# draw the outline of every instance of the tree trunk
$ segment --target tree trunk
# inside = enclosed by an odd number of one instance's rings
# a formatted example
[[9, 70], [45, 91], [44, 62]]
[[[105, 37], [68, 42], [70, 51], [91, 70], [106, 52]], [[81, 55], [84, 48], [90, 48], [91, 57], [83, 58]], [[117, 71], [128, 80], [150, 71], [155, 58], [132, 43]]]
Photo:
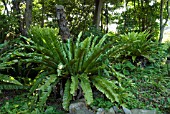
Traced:
[[29, 29], [32, 22], [32, 0], [26, 0], [26, 4], [25, 17], [26, 26], [25, 30], [25, 34], [26, 36]]
[[163, 39], [163, 37], [164, 29], [168, 21], [168, 19], [170, 15], [169, 8], [169, 4], [170, 0], [167, 0], [166, 5], [166, 10], [168, 15], [167, 15], [165, 23], [163, 23], [163, 13], [164, 9], [163, 11], [164, 7], [164, 0], [161, 0], [160, 9], [160, 29], [159, 42], [161, 43]]
[[44, 0], [42, 0], [42, 12], [41, 23], [41, 27], [44, 27], [44, 17], [45, 7]]
[[[141, 32], [145, 31], [145, 17], [146, 16], [142, 15], [142, 28]], [[145, 10], [144, 7], [144, 2], [145, 1], [141, 0], [141, 5], [143, 12]]]
[[70, 37], [70, 31], [68, 27], [67, 28], [67, 23], [68, 23], [66, 19], [66, 15], [64, 11], [64, 7], [61, 5], [56, 5], [56, 10], [57, 20], [59, 28], [59, 33], [61, 36], [63, 41], [66, 42], [68, 38], [69, 40]]
[[108, 29], [109, 23], [109, 18], [108, 7], [108, 3], [106, 3], [106, 8], [105, 12], [106, 20], [106, 33], [108, 33], [109, 27]]
[[20, 0], [13, 0], [12, 2], [13, 6], [12, 9], [15, 16], [16, 13], [19, 25], [19, 33], [22, 33], [23, 31], [23, 23], [21, 19], [20, 13], [20, 9], [19, 4], [20, 6]]
[[99, 29], [100, 19], [101, 12], [103, 4], [103, 1], [105, 0], [94, 0], [95, 4], [95, 8], [94, 17], [93, 24], [97, 27], [95, 28]]

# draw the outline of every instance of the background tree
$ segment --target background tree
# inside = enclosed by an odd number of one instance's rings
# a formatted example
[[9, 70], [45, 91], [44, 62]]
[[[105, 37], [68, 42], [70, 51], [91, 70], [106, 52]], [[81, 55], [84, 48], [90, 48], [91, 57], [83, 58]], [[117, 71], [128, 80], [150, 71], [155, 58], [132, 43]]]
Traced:
[[25, 29], [25, 33], [26, 35], [28, 31], [32, 22], [32, 0], [26, 0], [26, 4], [25, 17], [26, 28]]
[[[161, 0], [160, 7], [160, 29], [159, 42], [162, 42], [163, 37], [164, 29], [167, 23], [170, 16], [170, 12], [169, 8], [170, 0]], [[165, 21], [163, 24], [164, 16], [165, 15], [166, 15], [165, 17]], [[164, 15], [164, 6], [166, 10], [165, 12], [166, 12]]]
[[[160, 41], [162, 34], [163, 30], [159, 28], [159, 22], [156, 20], [160, 19], [160, 24], [162, 24], [161, 28], [166, 24], [161, 23], [163, 19], [167, 18], [166, 13], [168, 15], [166, 5], [169, 0], [164, 0], [163, 10], [159, 9], [161, 5], [159, 1], [155, 0], [94, 0], [92, 3], [91, 0], [63, 0], [65, 1], [57, 0], [33, 0], [35, 1], [29, 0], [2, 0], [1, 3], [3, 7], [2, 11], [5, 13], [5, 18], [10, 16], [11, 20], [15, 20], [19, 21], [12, 25], [18, 35], [18, 33], [24, 34], [24, 30], [26, 32], [30, 25], [38, 25], [42, 27], [58, 27], [56, 20], [56, 11], [55, 6], [56, 4], [65, 6], [66, 15], [68, 22], [69, 29], [71, 34], [77, 35], [81, 31], [92, 31], [91, 28], [94, 31], [108, 32], [109, 25], [114, 23], [118, 24], [117, 30], [119, 34], [127, 32], [133, 32], [131, 31], [141, 32], [146, 30], [151, 32], [153, 36], [158, 36], [160, 29]], [[164, 12], [162, 18], [160, 18], [161, 12], [162, 11]], [[118, 13], [117, 10], [122, 10], [122, 12]], [[10, 28], [12, 27], [7, 27]], [[95, 32], [98, 33], [100, 32]]]
[[152, 5], [151, 2], [152, 1], [147, 1], [140, 0], [136, 1], [127, 1], [127, 6], [128, 6], [127, 10], [121, 13], [121, 16], [118, 22], [118, 26], [117, 28], [119, 33], [125, 33], [134, 31], [137, 32], [149, 31], [152, 35], [157, 37], [159, 32], [159, 23], [155, 20], [159, 19], [159, 3], [155, 2], [154, 1]]

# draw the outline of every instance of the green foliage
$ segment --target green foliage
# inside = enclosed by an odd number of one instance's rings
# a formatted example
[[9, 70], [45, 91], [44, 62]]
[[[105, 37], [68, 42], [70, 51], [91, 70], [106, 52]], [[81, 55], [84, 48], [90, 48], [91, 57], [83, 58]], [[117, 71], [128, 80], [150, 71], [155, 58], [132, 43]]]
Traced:
[[149, 2], [143, 2], [143, 4], [138, 1], [135, 1], [131, 7], [129, 4], [130, 8], [120, 14], [120, 17], [118, 17], [118, 25], [117, 29], [120, 34], [122, 34], [130, 32], [138, 32], [149, 31], [150, 35], [156, 37], [154, 38], [158, 37], [159, 31], [159, 25], [157, 21], [156, 20], [160, 18], [159, 15], [159, 5], [161, 5], [157, 2], [152, 5], [149, 5]]
[[[30, 85], [31, 80], [29, 76], [30, 73], [32, 73], [32, 75], [36, 74], [36, 71], [35, 73], [31, 72], [34, 71], [31, 69], [33, 65], [31, 64], [33, 63], [24, 64], [24, 63], [21, 59], [23, 58], [18, 56], [17, 56], [14, 54], [20, 51], [20, 52], [24, 52], [26, 53], [27, 51], [31, 52], [32, 50], [26, 50], [19, 45], [22, 44], [28, 44], [24, 42], [25, 41], [19, 38], [15, 38], [17, 39], [12, 39], [8, 41], [3, 42], [5, 43], [0, 44], [0, 74], [2, 78], [3, 79], [0, 79], [3, 83], [3, 85], [1, 81], [2, 87], [0, 88], [9, 89], [24, 89], [28, 88], [26, 86]], [[12, 81], [11, 79], [13, 79], [14, 82], [15, 80], [15, 83], [11, 82]], [[32, 76], [32, 79], [34, 79], [35, 76]], [[5, 83], [4, 84], [4, 78], [6, 79]], [[22, 83], [25, 86], [21, 86], [21, 84]], [[20, 82], [21, 82], [19, 85], [18, 84]], [[13, 85], [16, 84], [17, 84], [17, 85]], [[16, 83], [17, 81], [18, 83]]]
[[80, 79], [81, 81], [80, 86], [81, 84], [82, 91], [83, 89], [85, 100], [86, 98], [86, 102], [89, 106], [93, 101], [93, 96], [91, 87], [89, 77], [86, 75], [88, 74], [84, 75], [81, 75]]
[[[63, 109], [67, 110], [70, 102], [75, 94], [79, 88], [78, 85], [82, 88], [86, 102], [89, 106], [93, 101], [93, 95], [91, 87], [92, 87], [91, 83], [109, 99], [113, 102], [122, 103], [123, 96], [125, 92], [123, 88], [119, 82], [122, 77], [117, 76], [120, 80], [110, 80], [109, 77], [105, 76], [105, 73], [101, 73], [104, 71], [109, 72], [109, 67], [102, 62], [108, 59], [110, 54], [113, 54], [114, 50], [119, 50], [119, 48], [111, 45], [116, 41], [108, 42], [110, 43], [105, 43], [109, 35], [104, 35], [101, 39], [97, 41], [98, 36], [94, 38], [93, 36], [88, 37], [81, 42], [80, 39], [83, 33], [80, 33], [76, 42], [74, 42], [70, 38], [67, 43], [63, 43], [60, 39], [60, 37], [56, 35], [56, 30], [49, 28], [39, 28], [35, 27], [31, 29], [30, 34], [31, 39], [29, 38], [22, 37], [28, 43], [20, 43], [19, 48], [14, 51], [10, 53], [10, 56], [15, 57], [22, 63], [35, 63], [40, 64], [34, 69], [39, 69], [39, 75], [35, 78], [34, 83], [30, 90], [30, 94], [34, 95], [30, 103], [34, 106], [36, 101], [38, 107], [43, 107], [46, 101], [52, 90], [52, 87], [57, 86], [62, 82], [64, 86], [63, 105]], [[33, 50], [30, 52], [26, 52], [20, 49]], [[110, 71], [109, 75], [114, 77], [114, 73]]]
[[18, 27], [17, 23], [17, 19], [13, 16], [12, 15], [10, 16], [4, 15], [0, 15], [0, 20], [1, 18], [0, 22], [0, 26], [1, 24], [0, 29], [0, 43], [3, 43], [5, 39], [6, 36], [9, 32], [18, 33], [17, 29]]
[[[7, 75], [4, 75], [4, 74], [0, 74], [0, 90], [2, 90], [2, 89], [17, 89], [17, 87], [20, 88], [20, 85], [22, 89], [22, 84], [12, 77]], [[13, 85], [13, 87], [12, 86]], [[16, 86], [15, 85], [16, 85]], [[18, 85], [18, 86], [17, 86]], [[19, 86], [19, 87], [18, 87]]]
[[104, 34], [101, 30], [98, 29], [94, 26], [92, 26], [87, 29], [89, 30], [84, 31], [84, 33], [81, 39], [84, 38], [86, 38], [92, 34], [95, 36], [99, 36], [97, 37], [102, 38]]
[[[132, 75], [127, 77], [131, 78], [135, 86], [128, 88], [126, 88], [134, 94], [134, 96], [133, 97], [129, 97], [127, 101], [128, 102], [127, 104], [129, 108], [135, 108], [137, 107], [151, 109], [155, 109], [159, 111], [163, 111], [160, 113], [165, 113], [169, 105], [168, 100], [167, 100], [169, 95], [170, 95], [168, 90], [170, 87], [169, 79], [167, 75], [166, 69], [166, 65], [160, 65], [163, 67], [160, 67], [153, 64], [143, 69], [139, 68], [136, 68], [138, 69], [130, 74]], [[131, 105], [132, 104], [134, 105]]]
[[113, 65], [112, 67], [116, 70], [120, 72], [125, 75], [130, 75], [130, 72], [134, 72], [132, 71], [136, 70], [136, 66], [135, 66], [129, 61], [123, 61], [122, 63], [118, 63], [114, 64]]
[[100, 107], [107, 109], [111, 108], [113, 105], [113, 103], [109, 101], [104, 99], [105, 98], [95, 98], [93, 104], [92, 102], [92, 106], [97, 106], [95, 107], [102, 108]]
[[159, 47], [157, 46], [159, 45], [158, 42], [153, 42], [152, 39], [148, 39], [149, 35], [149, 33], [147, 32], [142, 32], [138, 33], [133, 32], [123, 35], [122, 34], [118, 40], [118, 44], [120, 45], [124, 45], [127, 46], [124, 51], [119, 52], [119, 56], [120, 60], [125, 59], [123, 58], [127, 58], [127, 60], [129, 60], [133, 62], [138, 62], [140, 61], [136, 59], [142, 59], [144, 58], [152, 62], [154, 62], [154, 59], [152, 57], [153, 54], [157, 54], [157, 51]]
[[71, 84], [70, 80], [67, 80], [66, 85], [65, 83], [64, 93], [63, 100], [63, 104], [62, 104], [64, 109], [68, 109], [70, 102], [72, 98], [70, 90], [71, 89], [70, 86], [70, 82]]
[[163, 47], [167, 49], [168, 56], [169, 54], [170, 56], [170, 41], [166, 41], [165, 43], [165, 47]]
[[45, 107], [45, 111], [42, 111], [41, 108], [38, 107], [34, 108], [33, 112], [31, 109], [30, 111], [29, 101], [28, 97], [24, 97], [28, 94], [23, 94], [21, 95], [15, 96], [14, 98], [7, 101], [0, 107], [0, 113], [3, 114], [7, 114], [5, 113], [12, 114], [19, 114], [17, 113], [24, 114], [29, 114], [27, 113], [32, 114], [65, 114], [65, 112], [58, 110], [53, 106], [47, 106]]
[[[17, 80], [13, 77], [9, 75], [7, 75], [0, 73], [0, 90], [6, 89], [4, 90], [13, 89], [20, 89], [24, 88], [22, 84]], [[8, 61], [8, 57], [3, 55], [5, 54], [4, 53], [7, 53], [8, 47], [6, 47], [10, 44], [9, 42], [5, 42], [5, 43], [0, 44], [0, 50], [2, 54], [0, 56], [0, 71], [3, 71], [5, 69], [9, 69], [11, 65], [12, 65], [18, 62], [17, 60]], [[7, 50], [5, 51], [3, 52], [3, 50]]]

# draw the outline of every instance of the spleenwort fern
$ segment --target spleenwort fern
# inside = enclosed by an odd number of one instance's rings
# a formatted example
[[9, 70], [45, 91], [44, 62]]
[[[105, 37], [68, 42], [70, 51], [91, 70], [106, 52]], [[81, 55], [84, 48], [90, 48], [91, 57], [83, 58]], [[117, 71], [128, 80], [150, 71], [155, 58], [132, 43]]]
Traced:
[[[98, 71], [103, 72], [104, 70], [108, 71], [107, 66], [102, 63], [111, 56], [113, 56], [115, 50], [118, 51], [124, 48], [116, 47], [112, 46], [114, 41], [110, 41], [109, 43], [105, 43], [108, 37], [107, 33], [99, 41], [97, 37], [91, 36], [82, 41], [80, 39], [82, 35], [82, 31], [78, 36], [76, 43], [70, 38], [67, 43], [63, 43], [57, 35], [56, 30], [48, 28], [38, 28], [36, 27], [31, 29], [30, 34], [31, 38], [21, 37], [29, 43], [25, 44], [21, 43], [16, 51], [10, 53], [10, 56], [18, 57], [18, 61], [22, 62], [31, 63], [37, 63], [40, 65], [36, 68], [40, 70], [40, 72], [36, 78], [33, 85], [30, 90], [30, 94], [38, 92], [39, 90], [37, 102], [39, 106], [43, 106], [51, 92], [54, 85], [64, 81], [65, 82], [64, 87], [63, 103], [62, 104], [64, 109], [67, 110], [72, 99], [79, 87], [79, 84], [81, 88], [82, 88], [86, 102], [88, 105], [92, 103], [93, 99], [92, 84], [100, 91], [109, 99], [113, 102], [120, 102], [119, 96], [120, 86], [116, 86], [113, 81], [109, 80], [105, 76], [104, 72], [100, 77]], [[29, 53], [23, 53], [25, 52], [18, 50], [23, 48], [33, 51]], [[108, 73], [110, 75], [114, 73]]]

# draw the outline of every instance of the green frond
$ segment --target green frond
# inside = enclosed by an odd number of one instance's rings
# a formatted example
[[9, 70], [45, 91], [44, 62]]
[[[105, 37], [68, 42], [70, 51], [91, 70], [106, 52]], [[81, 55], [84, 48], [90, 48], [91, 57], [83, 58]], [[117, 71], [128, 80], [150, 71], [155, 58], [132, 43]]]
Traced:
[[95, 47], [95, 48], [99, 48], [102, 47], [103, 44], [108, 36], [106, 33], [99, 41], [99, 42]]
[[20, 38], [24, 38], [23, 39], [27, 41], [25, 42], [30, 42], [28, 44], [32, 43], [32, 44], [36, 43], [34, 41], [29, 38], [28, 38], [24, 36], [20, 36]]
[[75, 93], [78, 88], [78, 82], [79, 84], [78, 76], [71, 76], [71, 81], [70, 90], [71, 88], [70, 93], [74, 96]]
[[63, 43], [63, 47], [65, 54], [66, 59], [67, 57], [67, 61], [70, 61], [72, 59], [72, 55], [69, 49], [68, 43], [64, 44]]
[[77, 60], [75, 64], [75, 70], [74, 68], [75, 72], [79, 72], [79, 68], [80, 70], [82, 66], [81, 65], [83, 61], [83, 57], [86, 55], [84, 54], [86, 50], [81, 48], [77, 48], [77, 52], [75, 54], [75, 60]]
[[17, 89], [15, 90], [20, 89], [27, 89], [27, 87], [19, 85], [12, 84], [8, 83], [1, 83], [0, 81], [0, 90], [12, 90]]
[[6, 75], [2, 74], [0, 74], [0, 81], [4, 82], [18, 85], [22, 86], [22, 84], [11, 76]]
[[82, 74], [79, 78], [81, 80], [80, 84], [84, 94], [85, 100], [86, 98], [86, 102], [89, 106], [93, 101], [93, 95], [90, 83], [88, 76], [86, 74]]
[[112, 101], [110, 102], [116, 102], [114, 101], [119, 102], [118, 94], [116, 93], [115, 89], [117, 89], [117, 88], [114, 83], [110, 81], [105, 78], [103, 78], [100, 76], [97, 76], [89, 78], [91, 79], [94, 86], [100, 91], [104, 94], [105, 94], [106, 97]]
[[94, 73], [96, 73], [100, 70], [105, 68], [106, 66], [106, 65], [99, 62], [92, 62], [94, 63], [90, 63], [92, 64], [87, 68], [85, 72], [88, 73], [89, 72], [93, 74]]
[[43, 80], [44, 82], [45, 83], [38, 88], [36, 89], [38, 90], [42, 93], [39, 95], [39, 104], [38, 102], [39, 106], [43, 106], [46, 102], [48, 97], [50, 94], [52, 90], [52, 83], [54, 83], [56, 81], [57, 77], [57, 75], [56, 74], [52, 74], [48, 76], [48, 78], [47, 76], [45, 80]]
[[73, 59], [69, 61], [68, 62], [66, 65], [66, 67], [65, 67], [70, 74], [75, 74], [76, 71], [73, 69], [75, 69], [74, 64], [78, 61], [75, 59]]
[[96, 61], [99, 57], [101, 55], [107, 50], [108, 50], [108, 49], [112, 44], [113, 43], [109, 43], [100, 48], [94, 48], [93, 52], [88, 59], [84, 62], [83, 66], [82, 71], [87, 71], [85, 70], [89, 68], [88, 67], [92, 65], [94, 61]]
[[2, 49], [6, 46], [7, 46], [9, 42], [7, 42], [9, 41], [5, 42], [1, 44], [0, 45], [0, 49]]
[[39, 98], [38, 106], [42, 107], [46, 102], [52, 90], [52, 87], [51, 86], [47, 86], [45, 90], [46, 91], [42, 91], [41, 96]]
[[90, 48], [92, 38], [90, 37], [87, 38], [83, 41], [79, 43], [80, 44], [75, 47], [75, 51], [74, 56], [75, 54], [75, 59], [77, 59], [78, 60], [75, 65], [76, 72], [77, 72], [81, 71], [83, 62], [84, 62], [84, 57], [85, 59], [88, 54], [86, 53], [89, 53], [90, 49], [89, 46]]
[[59, 60], [62, 61], [63, 64], [67, 63], [66, 56], [65, 58], [65, 53], [63, 48], [63, 44], [59, 39], [57, 33], [58, 31], [51, 28], [44, 28], [35, 27], [31, 28], [30, 32], [32, 39], [35, 43], [36, 45], [44, 47], [48, 50], [50, 50], [52, 54], [55, 59], [55, 60]]
[[65, 51], [64, 51], [62, 42], [58, 41], [54, 41], [55, 49], [59, 58], [63, 64], [66, 64], [67, 63]]
[[97, 35], [93, 40], [92, 42], [91, 49], [93, 49], [95, 47], [97, 40], [99, 37]]
[[82, 35], [83, 32], [81, 31], [78, 36], [78, 38], [76, 42], [76, 47], [79, 47], [80, 39]]
[[18, 63], [18, 60], [16, 59], [14, 60], [9, 61], [5, 61], [1, 63], [0, 64], [0, 69], [3, 69], [12, 68], [11, 65]]
[[63, 98], [63, 102], [62, 105], [64, 109], [68, 111], [68, 108], [70, 104], [70, 102], [72, 99], [72, 95], [70, 93], [70, 85], [71, 83], [69, 79], [68, 79], [65, 85]]
[[48, 74], [48, 72], [43, 72], [39, 74], [34, 81], [34, 83], [30, 90], [30, 93], [33, 93], [38, 87], [46, 77]]

